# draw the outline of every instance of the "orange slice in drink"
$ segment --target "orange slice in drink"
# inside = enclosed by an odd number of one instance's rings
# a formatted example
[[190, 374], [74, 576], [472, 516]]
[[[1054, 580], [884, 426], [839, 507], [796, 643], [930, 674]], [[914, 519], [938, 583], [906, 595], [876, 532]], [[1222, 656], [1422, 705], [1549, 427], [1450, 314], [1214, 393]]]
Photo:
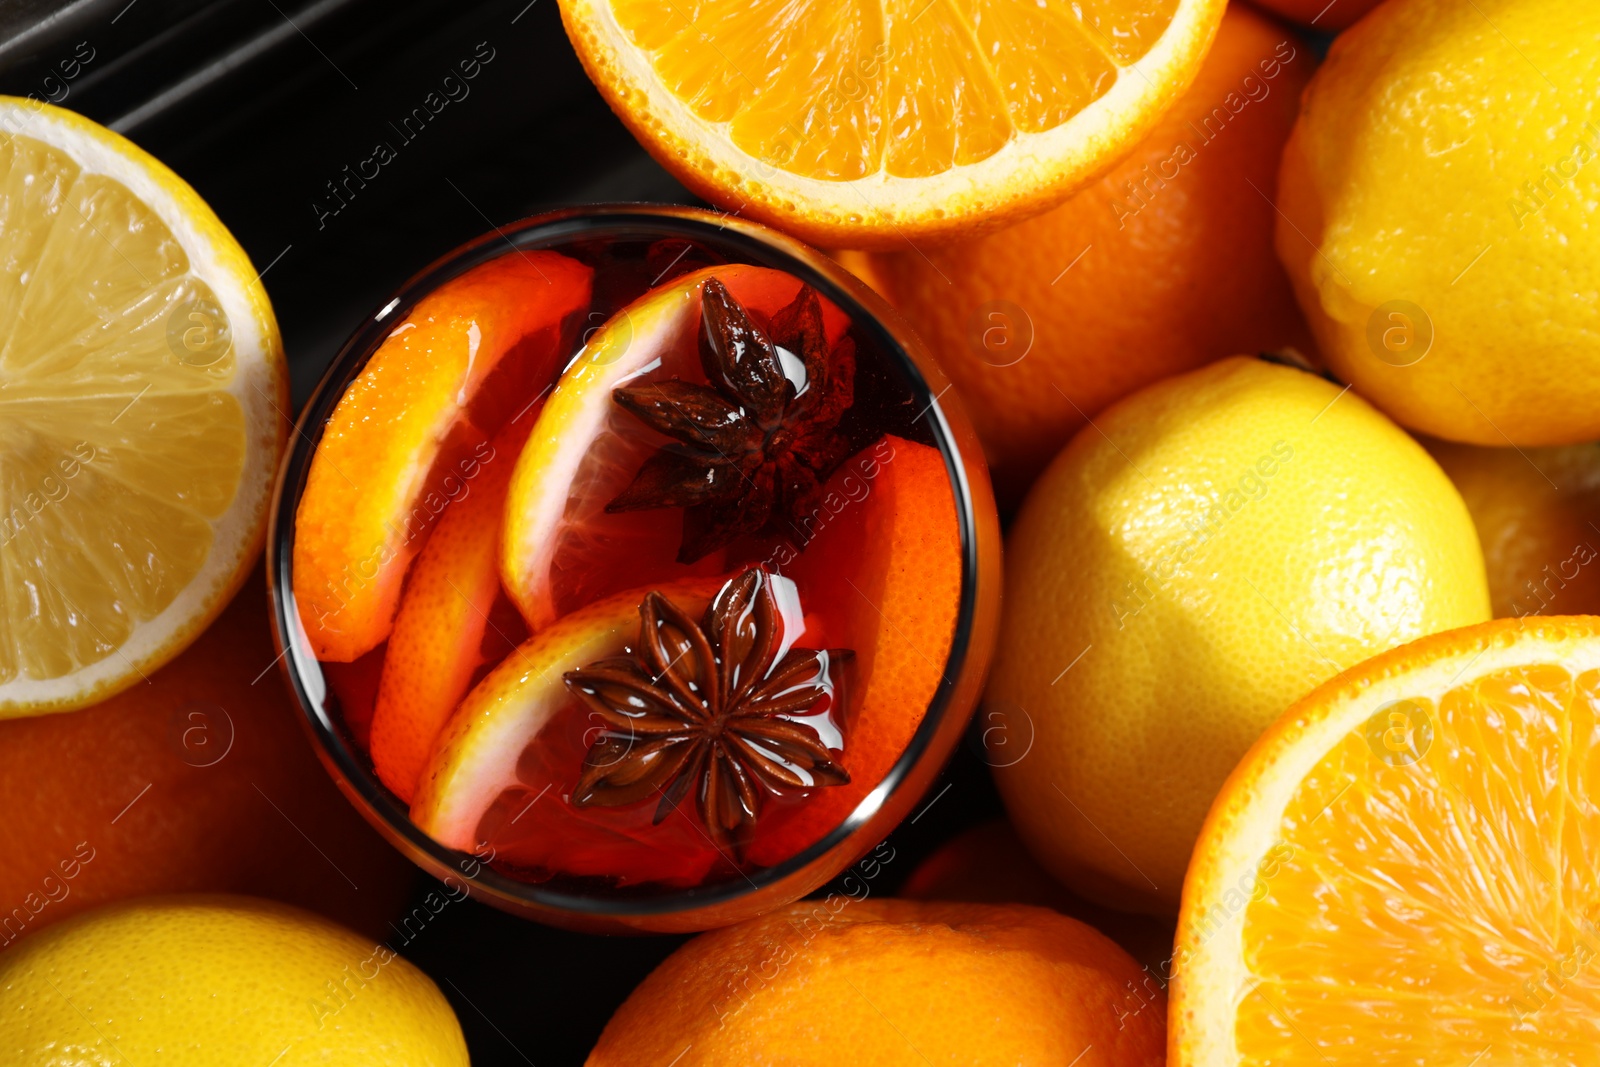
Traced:
[[511, 472], [535, 418], [531, 411], [508, 424], [474, 462], [462, 496], [448, 506], [411, 569], [384, 656], [371, 727], [370, 755], [379, 778], [404, 801], [411, 800], [437, 734], [468, 690], [473, 674], [489, 660], [483, 645], [508, 649], [516, 643], [491, 617], [500, 588], [498, 558], [501, 524]]
[[1194, 78], [1222, 15], [1225, 0], [976, 0], [972, 2], [808, 0], [719, 3], [712, 0], [560, 0], [564, 23], [585, 68], [611, 106], [658, 161], [699, 195], [817, 243], [855, 248], [902, 245], [908, 237], [970, 235], [1050, 208], [1129, 151]]
[[[508, 499], [501, 564], [504, 583], [533, 631], [587, 603], [620, 590], [697, 575], [721, 573], [724, 555], [716, 551], [692, 566], [675, 562], [679, 544], [678, 513], [658, 510], [608, 514], [604, 508], [626, 488], [651, 454], [668, 441], [613, 402], [613, 389], [643, 376], [701, 378], [698, 345], [701, 289], [706, 278], [717, 277], [746, 309], [771, 316], [795, 298], [802, 282], [784, 272], [747, 265], [708, 267], [646, 294], [601, 327], [568, 366], [545, 405], [516, 466]], [[849, 324], [843, 312], [824, 299], [822, 309], [828, 343], [836, 343]]]
[[[464, 850], [476, 848], [479, 821], [503, 792], [523, 784], [517, 773], [521, 755], [559, 711], [574, 701], [563, 680], [563, 673], [621, 653], [640, 632], [640, 604], [647, 590], [624, 590], [566, 616], [533, 635], [490, 672], [464, 699], [439, 737], [409, 812], [414, 823], [442, 844]], [[652, 587], [693, 615], [703, 611], [725, 579], [718, 577], [688, 579]]]
[[1385, 1067], [1420, 1064], [1594, 1064], [1600, 1037], [1600, 619], [1584, 616], [1501, 620], [1428, 637], [1376, 657], [1331, 680], [1291, 707], [1243, 759], [1211, 809], [1186, 880], [1178, 936], [1170, 1036], [1172, 1064], [1183, 1067], [1293, 1063]]
[[319, 659], [349, 662], [379, 644], [389, 634], [407, 569], [445, 505], [464, 490], [476, 450], [515, 412], [533, 400], [560, 368], [578, 316], [590, 303], [591, 269], [550, 251], [510, 253], [453, 279], [422, 299], [375, 353], [336, 406], [314, 456], [296, 517], [293, 563], [294, 592], [309, 641]]
[[806, 604], [838, 604], [855, 616], [849, 634], [813, 636], [819, 643], [854, 648], [858, 683], [849, 699], [843, 763], [851, 782], [816, 792], [779, 832], [756, 836], [745, 853], [751, 861], [768, 866], [787, 858], [833, 830], [883, 779], [908, 746], [945, 677], [960, 600], [963, 557], [955, 499], [943, 455], [934, 447], [887, 435], [845, 463], [830, 480], [814, 513], [803, 521], [812, 540], [798, 559], [779, 568], [803, 590]]

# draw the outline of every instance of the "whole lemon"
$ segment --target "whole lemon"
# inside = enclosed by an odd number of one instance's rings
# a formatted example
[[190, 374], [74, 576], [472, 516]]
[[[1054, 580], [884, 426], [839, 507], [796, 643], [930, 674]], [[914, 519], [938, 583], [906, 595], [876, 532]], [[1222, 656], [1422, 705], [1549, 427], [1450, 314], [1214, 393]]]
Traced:
[[11, 1067], [65, 1067], [78, 1064], [255, 1065], [278, 1067], [335, 1063], [345, 1067], [467, 1067], [466, 1045], [451, 1007], [430, 979], [391, 950], [308, 912], [254, 898], [213, 895], [139, 898], [87, 912], [28, 937], [0, 954], [0, 1061]]
[[1425, 445], [1457, 486], [1474, 520], [1485, 557], [1493, 616], [1600, 614], [1600, 444], [1593, 443], [1549, 448], [1493, 448], [1426, 440]]
[[1405, 426], [1447, 439], [1491, 445], [1567, 444], [1600, 437], [1600, 229], [1594, 217], [1600, 182], [1600, 5], [1559, 0], [1389, 0], [1337, 39], [1307, 90], [1280, 172], [1277, 247], [1328, 364], [1344, 380]]
[[1115, 908], [1175, 911], [1192, 847], [1212, 799], [1249, 744], [1294, 700], [1327, 678], [1385, 649], [1424, 635], [1490, 618], [1484, 564], [1470, 516], [1454, 486], [1420, 445], [1360, 398], [1312, 374], [1254, 359], [1234, 357], [1148, 387], [1116, 404], [1076, 436], [1036, 483], [1011, 530], [1007, 548], [1006, 615], [985, 711], [1006, 716], [1010, 732], [1033, 731], [1029, 754], [994, 772], [1017, 832], [1048, 870], [1085, 896]]

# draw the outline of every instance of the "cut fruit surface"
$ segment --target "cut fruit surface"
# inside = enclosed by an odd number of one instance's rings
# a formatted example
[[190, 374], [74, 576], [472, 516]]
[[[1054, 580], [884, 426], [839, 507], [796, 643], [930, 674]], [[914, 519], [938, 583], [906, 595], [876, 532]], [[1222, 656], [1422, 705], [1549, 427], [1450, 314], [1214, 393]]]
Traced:
[[82, 707], [140, 680], [187, 646], [235, 592], [260, 548], [268, 499], [286, 431], [287, 379], [275, 320], [256, 271], [219, 219], [178, 176], [123, 138], [70, 112], [28, 100], [0, 99], [0, 283], [0, 717]]
[[[734, 265], [705, 268], [645, 295], [603, 325], [567, 367], [545, 405], [515, 468], [507, 506], [501, 565], [503, 583], [534, 631], [577, 607], [620, 590], [697, 575], [719, 574], [724, 568], [723, 554], [716, 551], [692, 565], [678, 564], [677, 514], [660, 511], [607, 512], [605, 507], [623, 493], [647, 459], [669, 441], [614, 402], [612, 391], [620, 385], [659, 378], [703, 378], [697, 349], [701, 288], [707, 278], [716, 277], [744, 307], [769, 316], [787, 306], [800, 290], [799, 278], [768, 268]], [[822, 300], [824, 328], [830, 345], [843, 335], [849, 321], [835, 305]]]
[[[502, 793], [521, 785], [519, 767], [524, 751], [559, 711], [576, 703], [563, 680], [563, 673], [619, 653], [640, 631], [640, 602], [646, 590], [628, 590], [598, 601], [531, 635], [466, 696], [439, 737], [409, 812], [414, 823], [441, 843], [465, 851], [477, 847], [479, 822]], [[655, 587], [665, 596], [697, 615], [724, 581], [719, 577], [695, 578]]]
[[1578, 616], [1497, 621], [1425, 638], [1376, 657], [1333, 679], [1290, 708], [1242, 761], [1211, 810], [1186, 882], [1178, 937], [1170, 1062], [1183, 1067], [1315, 1063], [1392, 1067], [1428, 1064], [1593, 1064], [1600, 1044], [1600, 739], [1600, 618]]
[[945, 678], [960, 601], [962, 574], [961, 536], [954, 495], [943, 455], [934, 447], [888, 435], [850, 460], [833, 476], [809, 525], [812, 538], [804, 553], [779, 569], [798, 583], [809, 603], [840, 605], [856, 619], [844, 634], [826, 633], [809, 639], [855, 648], [860, 682], [851, 698], [843, 765], [850, 776], [849, 784], [818, 791], [780, 831], [755, 838], [746, 852], [750, 861], [767, 866], [788, 858], [838, 826], [881, 781], [905, 751]]
[[1223, 0], [1092, 0], [1082, 3], [988, 0], [958, 4], [917, 0], [724, 3], [702, 0], [663, 6], [647, 0], [561, 0], [564, 23], [586, 70], [617, 113], [659, 161], [697, 193], [818, 243], [857, 247], [903, 243], [906, 238], [992, 228], [1052, 206], [1129, 150], [1193, 78], [1224, 10]]
[[500, 591], [498, 561], [501, 523], [511, 472], [537, 413], [531, 410], [508, 424], [479, 455], [462, 495], [448, 506], [411, 570], [386, 648], [372, 721], [370, 752], [378, 777], [403, 800], [410, 802], [438, 733], [468, 689], [474, 673], [486, 663], [506, 655], [517, 642], [490, 618]]
[[317, 446], [296, 515], [293, 562], [294, 590], [301, 620], [315, 654], [322, 660], [350, 661], [378, 645], [390, 632], [406, 572], [438, 515], [468, 482], [476, 450], [553, 378], [566, 356], [577, 317], [589, 305], [592, 273], [589, 267], [551, 251], [509, 253], [447, 282], [421, 300], [378, 349], [339, 401]]

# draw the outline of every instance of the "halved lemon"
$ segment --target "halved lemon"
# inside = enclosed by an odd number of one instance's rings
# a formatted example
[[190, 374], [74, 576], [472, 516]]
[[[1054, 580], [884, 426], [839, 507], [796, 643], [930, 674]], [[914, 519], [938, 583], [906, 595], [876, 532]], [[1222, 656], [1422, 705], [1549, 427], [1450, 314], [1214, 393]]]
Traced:
[[[695, 377], [701, 373], [697, 344], [702, 284], [716, 276], [745, 308], [771, 316], [795, 298], [802, 282], [786, 272], [748, 265], [708, 267], [651, 291], [605, 322], [567, 367], [545, 404], [512, 476], [502, 544], [501, 573], [506, 588], [533, 631], [593, 599], [647, 583], [721, 572], [723, 553], [715, 552], [693, 565], [677, 564], [679, 513], [655, 510], [608, 514], [604, 508], [629, 485], [646, 459], [668, 441], [613, 402], [613, 389], [646, 375]], [[849, 324], [846, 315], [830, 302], [822, 300], [824, 327], [830, 344], [837, 342]]]
[[673, 0], [560, 0], [564, 23], [583, 64], [611, 106], [652, 154], [690, 188], [712, 201], [820, 244], [848, 247], [903, 245], [907, 237], [970, 234], [1048, 209], [1126, 154], [1193, 79], [1222, 17], [1224, 0]]
[[1425, 638], [1374, 658], [1330, 681], [1290, 708], [1242, 761], [1211, 810], [1186, 881], [1177, 944], [1169, 1058], [1178, 1067], [1298, 1063], [1376, 1067], [1425, 1064], [1595, 1064], [1600, 1058], [1600, 619], [1581, 616], [1496, 621]]
[[[484, 815], [504, 791], [526, 784], [517, 775], [522, 754], [557, 712], [572, 700], [562, 674], [619, 653], [640, 633], [640, 604], [648, 590], [636, 589], [612, 595], [571, 614], [530, 637], [495, 668], [464, 699], [439, 736], [410, 809], [412, 821], [441, 844], [468, 851], [479, 845], [477, 830]], [[652, 587], [693, 615], [698, 615], [724, 582], [724, 577], [686, 579]]]
[[66, 710], [92, 703], [143, 679], [189, 644], [237, 590], [261, 546], [269, 495], [287, 428], [287, 379], [277, 326], [257, 271], [211, 209], [176, 174], [119, 135], [68, 111], [24, 99], [0, 97], [0, 717]]

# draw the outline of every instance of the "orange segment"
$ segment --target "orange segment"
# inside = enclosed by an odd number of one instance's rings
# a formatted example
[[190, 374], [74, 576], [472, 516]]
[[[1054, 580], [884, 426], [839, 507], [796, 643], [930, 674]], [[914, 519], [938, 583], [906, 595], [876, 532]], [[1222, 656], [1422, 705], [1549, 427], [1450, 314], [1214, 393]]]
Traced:
[[817, 242], [866, 247], [920, 235], [961, 233], [1046, 209], [1125, 153], [1191, 80], [1224, 8], [1223, 0], [751, 0], [689, 0], [663, 5], [646, 0], [561, 0], [564, 21], [587, 71], [620, 116], [660, 161], [697, 192]]
[[293, 563], [295, 597], [315, 655], [324, 660], [349, 661], [376, 646], [389, 633], [406, 570], [470, 460], [471, 449], [496, 428], [492, 420], [505, 417], [508, 398], [524, 404], [554, 375], [566, 353], [567, 326], [589, 305], [592, 272], [587, 266], [552, 252], [511, 253], [457, 277], [425, 297], [380, 347], [338, 403], [315, 454], [297, 513]]
[[534, 420], [531, 412], [508, 425], [474, 460], [473, 472], [462, 497], [450, 504], [416, 561], [406, 585], [385, 656], [371, 728], [371, 758], [381, 780], [403, 800], [410, 802], [437, 734], [468, 688], [473, 675], [484, 663], [486, 637], [510, 646], [516, 642], [490, 630], [491, 613], [499, 590], [498, 550], [507, 489], [515, 462]]
[[[639, 604], [647, 590], [626, 590], [574, 612], [528, 638], [480, 682], [461, 703], [436, 741], [409, 812], [413, 823], [450, 848], [469, 850], [479, 845], [477, 830], [484, 814], [505, 790], [522, 785], [518, 766], [525, 750], [572, 698], [563, 680], [563, 673], [620, 653], [639, 630]], [[725, 580], [720, 577], [686, 579], [655, 588], [693, 613], [701, 611]]]
[[[816, 792], [781, 834], [758, 835], [746, 852], [753, 863], [769, 865], [783, 860], [836, 827], [881, 780], [906, 749], [944, 677], [960, 599], [962, 556], [955, 501], [943, 455], [931, 447], [888, 435], [845, 464], [830, 481], [814, 523], [816, 535], [799, 560], [781, 569], [796, 580], [810, 602], [853, 605], [869, 623], [856, 631], [873, 634], [873, 644], [855, 647], [858, 684], [851, 699], [843, 760], [851, 783]], [[837, 566], [840, 559], [850, 560], [849, 574]]]
[[1429, 637], [1373, 659], [1321, 687], [1289, 710], [1243, 761], [1213, 808], [1186, 886], [1178, 945], [1173, 1056], [1177, 1065], [1319, 1063], [1384, 1067], [1425, 1063], [1590, 1063], [1600, 1042], [1600, 887], [1594, 875], [1600, 841], [1600, 618], [1499, 621]]
[[[613, 388], [646, 377], [703, 379], [697, 347], [702, 284], [715, 276], [744, 307], [772, 315], [793, 300], [802, 282], [787, 273], [746, 264], [705, 268], [646, 294], [602, 325], [562, 374], [517, 462], [508, 499], [501, 579], [534, 631], [580, 606], [623, 589], [722, 571], [722, 553], [713, 553], [692, 566], [675, 563], [680, 525], [677, 512], [637, 511], [609, 514], [604, 510], [629, 484], [647, 458], [667, 441], [613, 402]], [[848, 326], [846, 315], [830, 302], [822, 300], [824, 326], [829, 343], [836, 343]]]

